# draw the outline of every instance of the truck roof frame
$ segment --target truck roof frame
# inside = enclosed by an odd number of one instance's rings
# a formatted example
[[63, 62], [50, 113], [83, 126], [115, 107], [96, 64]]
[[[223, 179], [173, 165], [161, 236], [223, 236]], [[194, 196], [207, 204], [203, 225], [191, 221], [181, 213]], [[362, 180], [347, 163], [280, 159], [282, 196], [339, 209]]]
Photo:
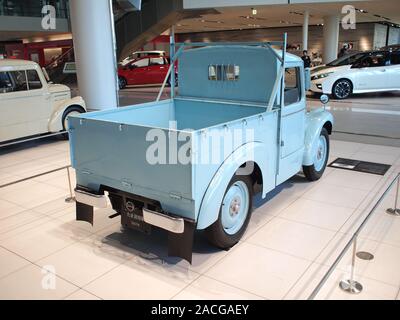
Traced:
[[[170, 37], [170, 56], [171, 62], [166, 76], [155, 101], [159, 101], [168, 79], [171, 73], [176, 61], [183, 52], [184, 48], [191, 47], [221, 46], [230, 46], [234, 45], [241, 46], [260, 46], [265, 47], [273, 53], [281, 65], [280, 69], [275, 81], [271, 95], [266, 108], [268, 112], [272, 110], [274, 103], [276, 99], [279, 85], [282, 91], [284, 87], [285, 75], [284, 69], [285, 67], [285, 61], [287, 42], [287, 33], [284, 33], [283, 40], [281, 41], [253, 42], [180, 42], [176, 43], [175, 40], [174, 28], [172, 26]], [[173, 75], [170, 82], [171, 86], [170, 93], [170, 97], [172, 100], [175, 96], [175, 78]], [[282, 56], [279, 55], [271, 46], [282, 46]], [[283, 106], [283, 93], [280, 96], [279, 106]]]

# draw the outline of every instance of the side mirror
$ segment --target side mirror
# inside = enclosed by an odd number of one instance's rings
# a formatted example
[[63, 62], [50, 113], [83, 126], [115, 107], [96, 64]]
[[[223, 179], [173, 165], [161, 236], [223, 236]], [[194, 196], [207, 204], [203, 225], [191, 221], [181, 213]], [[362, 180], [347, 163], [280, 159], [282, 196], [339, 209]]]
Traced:
[[328, 95], [324, 94], [320, 96], [320, 100], [321, 102], [324, 106], [324, 108], [329, 101], [329, 99]]

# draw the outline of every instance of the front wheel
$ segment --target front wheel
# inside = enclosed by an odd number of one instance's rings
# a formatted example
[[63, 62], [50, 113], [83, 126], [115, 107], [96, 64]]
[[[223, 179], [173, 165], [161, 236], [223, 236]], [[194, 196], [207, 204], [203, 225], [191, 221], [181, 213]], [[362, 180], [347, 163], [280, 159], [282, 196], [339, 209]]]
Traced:
[[329, 136], [328, 132], [326, 128], [322, 128], [321, 133], [318, 139], [317, 148], [313, 157], [314, 161], [312, 165], [308, 166], [303, 166], [303, 171], [306, 178], [310, 181], [315, 181], [321, 178], [325, 170], [327, 163], [329, 155]]
[[252, 207], [252, 182], [249, 176], [235, 175], [230, 182], [226, 190], [220, 209], [218, 220], [206, 229], [205, 233], [210, 243], [222, 249], [227, 249], [235, 245], [240, 240], [246, 229], [251, 215]]

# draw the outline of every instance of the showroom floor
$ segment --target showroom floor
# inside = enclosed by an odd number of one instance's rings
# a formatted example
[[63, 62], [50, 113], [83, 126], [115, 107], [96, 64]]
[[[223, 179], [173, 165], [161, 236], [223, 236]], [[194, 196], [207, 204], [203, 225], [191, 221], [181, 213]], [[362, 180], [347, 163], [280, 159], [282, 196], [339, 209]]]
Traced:
[[[331, 160], [339, 156], [394, 165], [385, 176], [328, 168], [323, 178], [316, 183], [308, 183], [300, 176], [296, 176], [279, 188], [265, 200], [256, 199], [256, 207], [244, 239], [230, 251], [220, 251], [208, 246], [201, 233], [196, 235], [193, 266], [182, 260], [166, 256], [166, 233], [157, 231], [150, 237], [131, 231], [121, 233], [118, 218], [109, 219], [112, 209], [96, 210], [94, 227], [74, 220], [74, 204], [64, 202], [68, 192], [66, 169], [0, 189], [0, 299], [237, 299], [306, 299], [342, 249], [373, 203], [377, 196], [400, 169], [400, 148], [364, 144], [332, 140]], [[358, 243], [358, 250], [368, 251], [376, 257], [370, 261], [356, 260], [356, 278], [365, 288], [358, 296], [342, 292], [338, 287], [338, 281], [349, 276], [350, 253], [348, 253], [318, 295], [317, 299], [399, 299], [400, 277], [400, 218], [386, 215], [383, 210], [393, 205], [394, 189], [366, 226]], [[69, 164], [68, 142], [52, 138], [42, 142], [7, 148], [0, 153], [0, 185]], [[57, 274], [55, 287], [48, 286], [46, 269]]]

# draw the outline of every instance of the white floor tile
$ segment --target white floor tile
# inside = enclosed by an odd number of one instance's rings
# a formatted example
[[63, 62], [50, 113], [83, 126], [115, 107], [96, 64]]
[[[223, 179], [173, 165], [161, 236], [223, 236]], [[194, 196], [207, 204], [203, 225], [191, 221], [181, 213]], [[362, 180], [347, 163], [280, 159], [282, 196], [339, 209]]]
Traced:
[[91, 294], [84, 290], [81, 289], [77, 291], [66, 297], [65, 300], [100, 300], [100, 299], [92, 294]]
[[29, 264], [30, 264], [30, 262], [11, 252], [5, 249], [0, 247], [0, 278], [4, 277], [10, 273], [15, 271]]
[[52, 220], [53, 221], [46, 222], [42, 225], [28, 230], [18, 235], [1, 241], [1, 245], [6, 248], [24, 257], [33, 262], [45, 257], [69, 245], [90, 235], [89, 233], [81, 229], [71, 227], [70, 225]]
[[248, 242], [257, 245], [275, 250], [301, 258], [312, 261], [316, 258], [333, 237], [334, 237], [335, 233], [331, 231], [300, 223], [280, 218], [275, 218], [259, 230], [246, 241]]
[[[363, 288], [362, 292], [358, 294], [350, 294], [341, 290], [339, 286], [340, 281], [349, 279], [350, 275], [349, 273], [339, 270], [335, 270], [328, 279], [315, 298], [317, 300], [323, 299], [324, 300], [391, 300], [395, 299], [398, 288], [378, 281], [367, 278], [356, 278], [362, 284]], [[286, 296], [285, 299], [301, 299], [303, 300], [308, 298], [328, 270], [328, 267], [317, 264], [313, 264], [290, 291]]]
[[82, 287], [123, 262], [127, 259], [133, 257], [126, 252], [117, 249], [102, 241], [100, 237], [94, 236], [75, 243], [37, 262], [40, 266], [49, 265], [54, 266], [57, 274], [63, 278], [80, 287]]
[[174, 297], [174, 300], [226, 300], [258, 300], [263, 298], [239, 289], [220, 282], [204, 276], [203, 275], [191, 284]]
[[224, 258], [208, 271], [205, 275], [228, 284], [268, 299], [282, 299], [287, 292], [307, 268], [311, 262], [272, 250], [246, 243], [242, 243], [238, 248]]
[[195, 280], [199, 275], [191, 271], [186, 271], [181, 268], [165, 265], [161, 265], [157, 263], [146, 261], [140, 258], [135, 258], [119, 266], [102, 276], [85, 287], [84, 289], [103, 299], [138, 299], [142, 300], [161, 299], [170, 299], [181, 291], [185, 287]]
[[367, 191], [363, 190], [354, 189], [345, 187], [340, 187], [331, 185], [324, 182], [321, 183], [305, 193], [303, 197], [307, 199], [340, 206], [340, 207], [355, 208], [362, 204], [366, 197], [368, 193]]
[[342, 227], [352, 214], [354, 209], [347, 208], [302, 198], [296, 201], [287, 208], [281, 212], [279, 216], [286, 219], [315, 226], [318, 227], [334, 231], [338, 231]]
[[0, 279], [0, 299], [22, 300], [29, 299], [39, 300], [48, 299], [54, 300], [63, 299], [79, 288], [69, 283], [58, 277], [53, 278], [53, 275], [46, 273], [45, 270], [34, 265], [29, 265]]
[[338, 169], [333, 172], [325, 179], [325, 183], [341, 187], [345, 187], [349, 188], [358, 189], [369, 191], [373, 189], [376, 184], [382, 179], [382, 176], [365, 173]]
[[7, 201], [3, 200], [0, 199], [0, 222], [1, 220], [2, 219], [8, 217], [23, 211], [26, 210], [22, 207]]

